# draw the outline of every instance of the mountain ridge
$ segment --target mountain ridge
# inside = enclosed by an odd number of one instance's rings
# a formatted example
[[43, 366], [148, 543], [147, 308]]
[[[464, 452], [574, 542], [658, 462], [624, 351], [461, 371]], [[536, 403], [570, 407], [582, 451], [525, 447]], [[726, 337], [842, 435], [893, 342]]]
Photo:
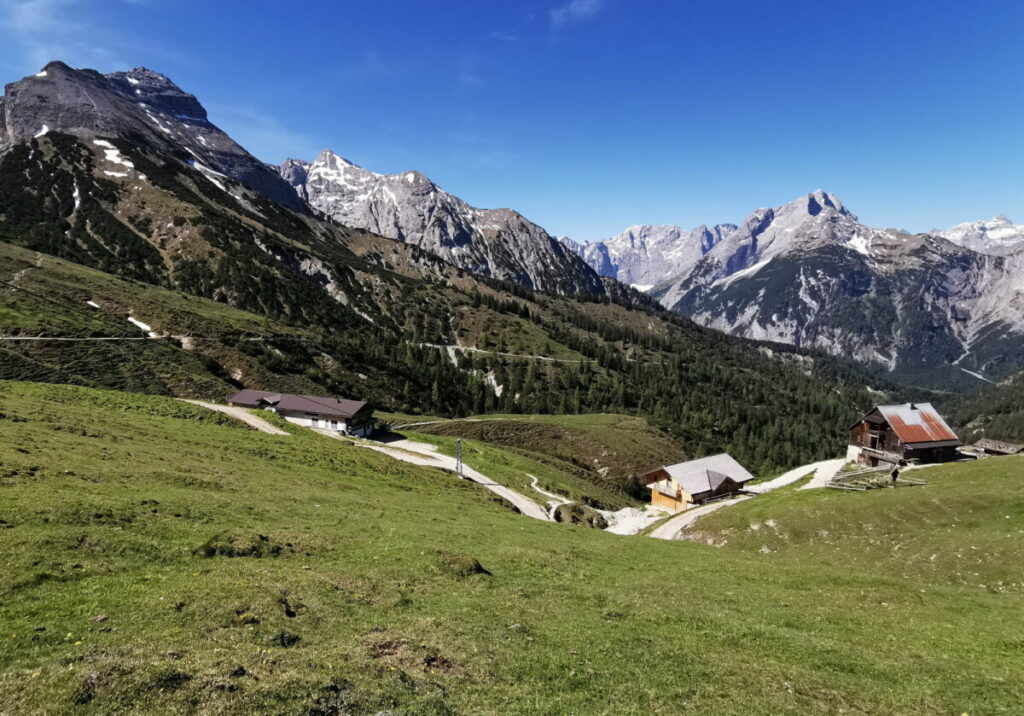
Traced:
[[565, 294], [581, 293], [603, 295], [606, 291], [603, 283], [594, 271], [542, 228], [511, 209], [480, 209], [445, 191], [419, 171], [408, 171], [397, 174], [378, 174], [360, 166], [325, 148], [312, 163], [290, 158], [279, 167], [280, 174], [311, 207], [340, 223], [418, 246], [462, 268], [500, 279], [514, 281], [536, 289]]
[[1015, 370], [1019, 362], [1014, 356], [1024, 344], [1024, 295], [1015, 280], [1021, 260], [1014, 255], [994, 256], [967, 249], [943, 237], [867, 227], [834, 195], [818, 190], [780, 207], [759, 209], [707, 253], [690, 272], [660, 285], [651, 292], [663, 305], [708, 326], [745, 337], [815, 346], [893, 371], [916, 375], [944, 373], [947, 381], [959, 371], [967, 381], [992, 371], [996, 377]]
[[59, 60], [48, 64], [38, 73], [6, 85], [4, 99], [0, 105], [0, 150], [52, 131], [89, 136], [106, 134], [138, 137], [142, 141], [159, 147], [184, 161], [190, 161], [235, 179], [243, 184], [296, 211], [304, 211], [304, 205], [279, 176], [209, 121], [206, 111], [194, 96], [183, 91], [166, 76], [143, 67], [104, 75], [91, 69], [75, 70]]

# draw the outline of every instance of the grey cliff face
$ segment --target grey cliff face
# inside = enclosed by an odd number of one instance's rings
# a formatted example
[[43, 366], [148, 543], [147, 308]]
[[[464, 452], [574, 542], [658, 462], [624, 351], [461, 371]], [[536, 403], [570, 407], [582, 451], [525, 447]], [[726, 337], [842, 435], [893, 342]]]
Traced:
[[865, 226], [833, 195], [817, 191], [779, 208], [760, 209], [710, 250], [690, 271], [653, 289], [652, 295], [664, 305], [710, 327], [751, 338], [817, 347], [908, 375], [933, 375], [944, 369], [966, 381], [979, 380], [978, 375], [1001, 375], [1016, 365], [1005, 358], [1024, 349], [1024, 287], [1016, 280], [1024, 255], [1001, 257], [978, 253], [940, 237]]
[[302, 200], [308, 202], [307, 181], [308, 177], [309, 163], [298, 159], [289, 158], [281, 165], [279, 173], [288, 184], [293, 187]]
[[84, 137], [115, 136], [149, 144], [161, 150], [230, 177], [280, 203], [300, 211], [305, 211], [303, 202], [280, 176], [246, 151], [207, 119], [206, 111], [195, 97], [183, 91], [163, 75], [144, 68], [104, 75], [89, 69], [76, 70], [60, 62], [52, 62], [38, 73], [6, 86], [0, 114], [0, 151], [13, 144], [26, 142], [38, 135], [53, 131]]
[[571, 251], [541, 228], [510, 209], [479, 209], [446, 192], [421, 173], [412, 171], [394, 175], [377, 174], [356, 165], [326, 149], [310, 164], [290, 159], [281, 166], [280, 173], [311, 206], [344, 225], [367, 230], [383, 236], [416, 245], [462, 268], [547, 291], [568, 294], [605, 294], [605, 289], [599, 277]]
[[711, 227], [701, 226], [689, 231], [673, 225], [636, 225], [609, 239], [581, 245], [581, 254], [590, 266], [601, 275], [612, 277], [641, 290], [647, 290], [664, 281], [687, 272], [709, 251], [723, 239], [736, 226], [725, 224]]
[[998, 256], [1006, 256], [1024, 250], [1024, 225], [1014, 225], [1005, 215], [999, 215], [990, 220], [963, 223], [944, 231], [932, 230], [933, 234], [941, 236], [958, 245], [971, 250]]

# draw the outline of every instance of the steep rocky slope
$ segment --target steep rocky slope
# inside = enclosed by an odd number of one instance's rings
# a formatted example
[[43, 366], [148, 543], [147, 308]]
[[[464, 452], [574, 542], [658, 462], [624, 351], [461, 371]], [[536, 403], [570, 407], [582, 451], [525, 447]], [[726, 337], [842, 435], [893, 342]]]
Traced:
[[598, 273], [645, 291], [662, 282], [686, 273], [727, 234], [737, 227], [733, 225], [723, 224], [710, 227], [701, 226], [689, 231], [673, 225], [633, 225], [614, 237], [602, 241], [579, 244], [567, 243]]
[[712, 327], [742, 336], [817, 347], [902, 374], [940, 382], [968, 384], [1011, 372], [1024, 362], [1024, 289], [1019, 280], [1022, 255], [994, 256], [963, 248], [942, 237], [866, 227], [833, 195], [818, 191], [778, 208], [760, 209], [707, 253], [689, 272], [656, 288], [652, 293], [665, 306]]
[[566, 294], [605, 294], [604, 286], [597, 274], [543, 229], [511, 209], [479, 209], [442, 189], [421, 173], [413, 171], [392, 175], [377, 174], [358, 166], [329, 150], [324, 150], [311, 164], [290, 158], [280, 167], [281, 174], [311, 206], [343, 225], [370, 231], [383, 236], [415, 245], [467, 270], [522, 284], [535, 289]]
[[250, 154], [208, 120], [206, 111], [194, 96], [183, 91], [163, 75], [143, 68], [103, 75], [92, 70], [75, 70], [61, 62], [51, 62], [38, 73], [6, 86], [4, 98], [0, 100], [0, 150], [52, 132], [59, 132], [87, 138], [102, 136], [131, 138], [194, 165], [203, 172], [228, 176], [282, 204], [301, 211], [303, 207], [301, 200], [275, 172]]
[[1005, 215], [999, 215], [990, 220], [968, 222], [960, 224], [944, 231], [932, 230], [932, 234], [941, 236], [958, 245], [978, 252], [996, 255], [1006, 255], [1024, 249], [1024, 225], [1014, 225]]

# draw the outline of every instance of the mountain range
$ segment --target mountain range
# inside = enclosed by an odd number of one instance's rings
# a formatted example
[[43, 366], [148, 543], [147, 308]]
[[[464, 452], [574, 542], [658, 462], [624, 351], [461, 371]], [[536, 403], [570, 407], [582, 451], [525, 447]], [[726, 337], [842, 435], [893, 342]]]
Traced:
[[744, 337], [820, 348], [884, 370], [928, 382], [961, 384], [999, 378], [1023, 367], [1018, 355], [1024, 346], [1024, 286], [1019, 279], [1024, 269], [1024, 232], [1004, 217], [922, 234], [866, 226], [835, 195], [818, 190], [779, 207], [755, 210], [739, 227], [726, 224], [687, 231], [674, 226], [635, 226], [610, 239], [578, 246], [580, 255], [598, 272], [637, 285], [668, 308], [710, 327]]
[[615, 278], [640, 290], [647, 291], [668, 278], [685, 274], [726, 235], [737, 228], [733, 225], [723, 224], [710, 227], [701, 226], [689, 231], [673, 225], [633, 225], [614, 237], [603, 241], [579, 244], [570, 240], [564, 242], [576, 252], [600, 275]]
[[[651, 305], [651, 301], [706, 326], [742, 337], [816, 348], [931, 385], [968, 384], [1002, 377], [1024, 367], [1024, 298], [1019, 278], [1024, 264], [1024, 228], [1002, 217], [923, 234], [865, 226], [835, 195], [818, 190], [780, 207], [757, 209], [741, 223], [695, 227], [637, 225], [605, 241], [581, 244], [556, 238], [512, 209], [480, 209], [449, 193], [418, 171], [378, 175], [326, 149], [311, 162], [291, 158], [278, 167], [262, 163], [210, 122], [200, 102], [159, 73], [143, 68], [104, 75], [53, 61], [36, 74], [7, 86], [0, 104], [0, 152], [27, 175], [42, 172], [38, 181], [63, 181], [46, 188], [55, 204], [44, 209], [56, 223], [28, 227], [37, 247], [117, 273], [195, 289], [248, 307], [288, 306], [303, 289], [294, 274], [319, 283], [357, 318], [395, 311], [365, 287], [366, 267], [436, 278], [444, 273], [433, 259], [471, 274], [557, 295]], [[38, 197], [14, 185], [6, 213], [8, 229], [30, 219]], [[230, 275], [239, 250], [251, 255], [271, 287], [237, 276], [217, 287], [214, 277]], [[149, 195], [155, 188], [190, 207], [168, 218], [167, 197]], [[384, 237], [412, 250], [397, 252], [371, 237]], [[49, 136], [54, 148], [37, 157], [33, 148]], [[252, 241], [240, 237], [255, 225], [261, 227]], [[646, 300], [625, 286], [648, 293]]]
[[605, 289], [598, 275], [543, 229], [511, 209], [479, 209], [445, 191], [420, 172], [410, 171], [393, 175], [378, 174], [358, 166], [329, 150], [325, 150], [311, 163], [293, 159], [286, 160], [280, 168], [281, 175], [310, 206], [341, 224], [415, 245], [467, 270], [558, 294], [603, 294]]
[[[0, 335], [18, 339], [0, 342], [0, 377], [220, 400], [241, 387], [298, 393], [357, 396], [386, 411], [451, 416], [490, 413], [631, 413], [645, 416], [696, 454], [728, 450], [746, 463], [769, 472], [829, 456], [840, 449], [844, 426], [875, 396], [866, 386], [898, 393], [899, 387], [822, 352], [753, 343], [704, 328], [659, 306], [653, 299], [596, 272], [562, 243], [513, 212], [476, 210], [417, 174], [376, 175], [326, 152], [311, 164], [288, 162], [281, 168], [265, 165], [209, 122], [201, 104], [167, 78], [144, 68], [108, 75], [51, 62], [43, 71], [7, 86], [2, 105], [0, 156]], [[638, 490], [624, 475], [614, 490]]]

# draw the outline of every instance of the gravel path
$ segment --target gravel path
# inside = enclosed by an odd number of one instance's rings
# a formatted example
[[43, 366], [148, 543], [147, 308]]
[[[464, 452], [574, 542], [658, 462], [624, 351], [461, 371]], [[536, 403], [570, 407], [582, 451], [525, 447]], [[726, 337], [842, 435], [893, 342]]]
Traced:
[[770, 481], [750, 486], [749, 491], [757, 494], [743, 496], [691, 508], [670, 519], [651, 532], [649, 536], [653, 538], [671, 540], [677, 538], [680, 532], [702, 516], [727, 506], [736, 504], [760, 494], [770, 492], [797, 481], [813, 472], [813, 478], [799, 489], [820, 488], [833, 479], [845, 463], [845, 459], [834, 459], [814, 463], [793, 469]]
[[838, 473], [846, 463], [845, 458], [818, 463], [819, 468], [813, 478], [806, 484], [800, 487], [802, 490], [819, 488], [823, 488], [825, 484], [835, 478]]
[[832, 459], [818, 462], [795, 468], [772, 480], [750, 486], [747, 490], [759, 494], [763, 494], [795, 482], [814, 472], [814, 476], [807, 486], [817, 482], [821, 484], [814, 484], [815, 487], [822, 487], [824, 483], [832, 479], [845, 463], [845, 459]]
[[[351, 441], [356, 445], [380, 452], [396, 459], [413, 464], [438, 468], [453, 472], [457, 471], [457, 462], [455, 458], [437, 452], [436, 446], [430, 444], [403, 439], [383, 444], [375, 443], [371, 441]], [[498, 483], [463, 463], [463, 476], [477, 483], [511, 503], [524, 515], [542, 521], [552, 521], [545, 508], [518, 492]], [[319, 431], [326, 435], [341, 439], [346, 439], [328, 431]]]
[[274, 435], [290, 435], [287, 432], [277, 427], [242, 408], [223, 405], [196, 400], [186, 399], [182, 399], [183, 401], [197, 405], [216, 411], [223, 413], [242, 421], [254, 428], [262, 432]]
[[681, 512], [652, 531], [649, 536], [656, 539], [671, 540], [676, 539], [679, 532], [690, 525], [700, 517], [727, 506], [735, 504], [752, 498], [752, 495], [745, 495], [733, 499], [720, 501], [691, 508]]

